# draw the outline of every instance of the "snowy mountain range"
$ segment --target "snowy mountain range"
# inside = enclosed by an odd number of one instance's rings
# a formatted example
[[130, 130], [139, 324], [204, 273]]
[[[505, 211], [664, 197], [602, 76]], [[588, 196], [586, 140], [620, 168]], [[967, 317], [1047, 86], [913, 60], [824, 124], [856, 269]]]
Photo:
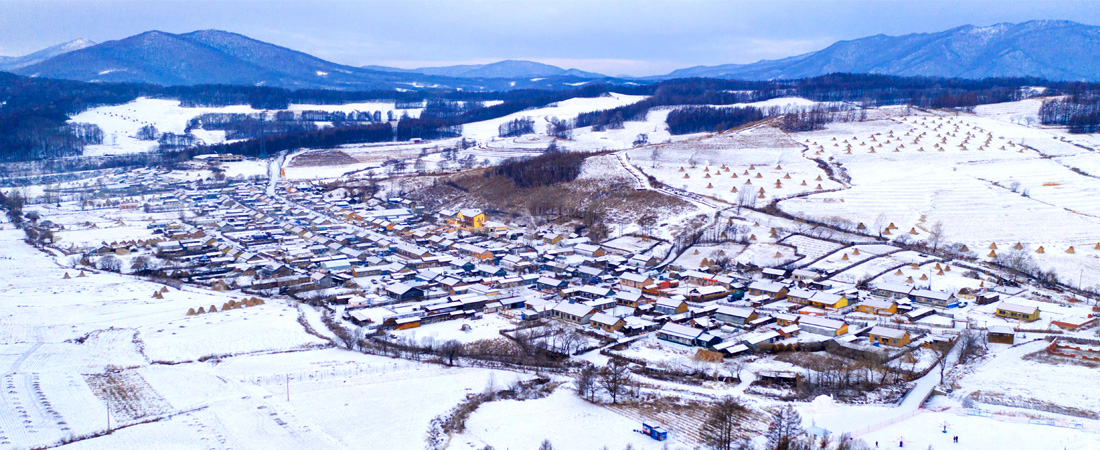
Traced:
[[936, 33], [923, 33], [894, 36], [879, 35], [848, 41], [840, 41], [822, 50], [779, 60], [766, 60], [748, 64], [733, 64], [714, 66], [701, 66], [678, 70], [659, 78], [707, 77], [733, 79], [798, 79], [840, 72], [884, 74], [888, 75], [972, 78], [1033, 76], [1054, 80], [1100, 80], [1100, 28], [1069, 21], [1030, 21], [1018, 24], [999, 24], [986, 27], [964, 26]]
[[468, 78], [508, 78], [541, 77], [572, 76], [582, 78], [606, 78], [605, 75], [573, 69], [565, 69], [551, 65], [532, 61], [518, 60], [505, 60], [493, 63], [470, 65], [459, 65], [435, 67], [425, 67], [413, 69], [403, 69], [384, 66], [363, 66], [367, 69], [391, 72], [416, 73], [453, 77]]
[[472, 90], [565, 89], [593, 82], [622, 83], [693, 77], [759, 80], [804, 78], [840, 72], [912, 76], [974, 78], [999, 77], [1038, 77], [1054, 80], [1100, 80], [1100, 27], [1065, 21], [1033, 21], [1017, 24], [999, 24], [987, 27], [963, 26], [940, 32], [894, 36], [878, 35], [834, 44], [822, 50], [788, 58], [753, 63], [690, 67], [664, 75], [630, 80], [530, 61], [508, 60], [487, 64], [402, 69], [382, 66], [353, 67], [327, 61], [307, 54], [226, 31], [206, 30], [180, 34], [150, 31], [123, 39], [97, 44], [81, 39], [20, 57], [0, 57], [0, 69], [23, 75], [97, 82], [138, 82], [168, 85], [224, 84], [356, 90], [375, 89], [416, 89], [435, 88]]
[[486, 78], [460, 78], [412, 72], [379, 71], [334, 63], [301, 52], [250, 38], [239, 34], [216, 30], [203, 30], [182, 34], [151, 31], [119, 40], [106, 42], [66, 52], [37, 63], [11, 69], [19, 75], [67, 79], [94, 82], [133, 82], [169, 85], [225, 84], [275, 86], [295, 89], [316, 88], [353, 90], [388, 89], [459, 88], [470, 90], [500, 90], [524, 88], [569, 88], [569, 83], [584, 82], [582, 78], [570, 75], [562, 75], [542, 80]]
[[94, 45], [97, 43], [84, 39], [77, 39], [72, 41], [47, 48], [24, 56], [14, 57], [0, 56], [0, 71], [9, 71], [35, 64], [42, 62], [59, 55], [86, 48]]

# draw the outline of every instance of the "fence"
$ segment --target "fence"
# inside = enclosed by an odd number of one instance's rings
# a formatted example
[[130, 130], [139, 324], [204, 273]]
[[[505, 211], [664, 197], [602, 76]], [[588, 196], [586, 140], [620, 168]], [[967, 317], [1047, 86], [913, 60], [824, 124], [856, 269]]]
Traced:
[[876, 424], [851, 432], [851, 438], [857, 438], [872, 432], [877, 431], [888, 426], [895, 424], [913, 417], [924, 412], [924, 409], [917, 409]]
[[[959, 416], [982, 417], [1005, 422], [1052, 426], [1077, 430], [1096, 434], [1100, 434], [1100, 429], [1077, 422], [1063, 420], [1009, 415], [985, 410], [969, 408], [945, 408], [936, 410], [936, 412], [954, 412]], [[920, 408], [867, 427], [851, 432], [851, 438], [857, 438], [862, 436], [908, 419], [927, 411], [926, 409]]]
[[349, 380], [367, 376], [384, 374], [397, 371], [403, 371], [419, 369], [424, 363], [409, 361], [395, 360], [391, 363], [377, 365], [331, 368], [283, 373], [276, 373], [243, 377], [240, 381], [251, 384], [264, 386], [307, 383], [337, 380]]
[[1093, 427], [1087, 427], [1082, 423], [1063, 420], [1010, 415], [984, 410], [969, 408], [952, 408], [951, 410], [956, 411], [958, 415], [963, 416], [984, 417], [1004, 422], [1021, 423], [1037, 425], [1042, 425], [1073, 429], [1087, 432], [1100, 434], [1100, 430]]

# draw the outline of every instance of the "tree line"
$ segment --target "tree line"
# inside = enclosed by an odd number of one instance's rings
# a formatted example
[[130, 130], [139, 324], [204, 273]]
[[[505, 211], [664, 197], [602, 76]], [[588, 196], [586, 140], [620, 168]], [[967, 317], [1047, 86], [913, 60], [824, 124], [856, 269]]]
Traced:
[[1045, 100], [1041, 106], [1038, 114], [1040, 122], [1045, 125], [1057, 125], [1066, 126], [1070, 133], [1093, 133], [1100, 132], [1100, 91], [1076, 92], [1061, 99], [1053, 99]]
[[[904, 104], [936, 108], [969, 108], [982, 104], [1022, 99], [1028, 86], [1045, 86], [1044, 96], [1099, 91], [1100, 84], [1053, 82], [1032, 78], [996, 78], [972, 80], [857, 74], [834, 74], [799, 80], [744, 81], [694, 78], [671, 80], [645, 85], [614, 85], [596, 84], [568, 90], [519, 90], [503, 92], [448, 91], [433, 89], [421, 91], [381, 91], [290, 90], [276, 87], [213, 85], [185, 86], [162, 86], [128, 83], [92, 83], [24, 77], [0, 72], [0, 161], [25, 161], [80, 155], [84, 146], [101, 142], [102, 133], [89, 126], [67, 126], [70, 116], [93, 107], [128, 103], [140, 96], [179, 100], [183, 106], [221, 106], [244, 104], [260, 109], [284, 109], [290, 104], [342, 104], [372, 100], [383, 100], [412, 105], [424, 104], [426, 115], [397, 127], [397, 139], [420, 137], [426, 139], [453, 136], [462, 124], [498, 118], [532, 108], [542, 107], [572, 98], [588, 98], [615, 93], [648, 96], [644, 100], [621, 107], [578, 115], [573, 127], [620, 128], [626, 121], [643, 120], [652, 108], [676, 105], [728, 105], [796, 95], [819, 102], [855, 102], [867, 106]], [[1095, 130], [1100, 115], [1066, 114], [1051, 105], [1051, 117], [1064, 117], [1065, 124], [1079, 131]], [[325, 140], [337, 135], [365, 134], [366, 128], [355, 125], [350, 132], [320, 133], [305, 140]], [[555, 132], [567, 137], [568, 127], [555, 126]], [[186, 144], [186, 139], [169, 137], [173, 145]], [[812, 124], [816, 120], [812, 114], [805, 118]], [[489, 107], [485, 101], [502, 101]], [[298, 136], [302, 130], [285, 130]]]
[[752, 107], [734, 107], [724, 108], [705, 106], [695, 106], [676, 109], [670, 112], [666, 120], [670, 133], [675, 135], [709, 131], [722, 131], [764, 119], [764, 114], [761, 109]]

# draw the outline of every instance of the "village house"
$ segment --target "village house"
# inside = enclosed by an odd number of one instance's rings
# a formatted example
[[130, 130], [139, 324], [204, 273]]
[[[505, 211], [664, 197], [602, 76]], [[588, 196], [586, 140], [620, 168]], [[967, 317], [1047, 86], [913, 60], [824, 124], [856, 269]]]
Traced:
[[667, 323], [656, 332], [657, 339], [693, 347], [711, 347], [721, 342], [721, 338], [712, 335], [704, 330], [674, 323]]
[[627, 272], [620, 276], [619, 281], [621, 286], [638, 289], [642, 289], [646, 286], [653, 283], [653, 279], [645, 275], [631, 272]]
[[987, 330], [987, 340], [989, 343], [1014, 344], [1015, 333], [1012, 328], [1004, 326], [990, 326]]
[[933, 306], [944, 307], [953, 302], [954, 297], [952, 293], [922, 289], [916, 289], [911, 292], [910, 295], [914, 301]]
[[590, 319], [590, 324], [595, 328], [608, 332], [615, 332], [620, 330], [626, 323], [622, 318], [610, 315], [602, 312], [599, 312], [592, 315]]
[[800, 319], [800, 315], [794, 314], [777, 314], [774, 316], [777, 324], [782, 327], [793, 326], [797, 326]]
[[995, 315], [1009, 319], [1031, 322], [1039, 319], [1040, 312], [1037, 306], [1025, 306], [1017, 304], [1005, 302], [1001, 302], [997, 307]]
[[617, 305], [635, 308], [647, 302], [647, 299], [644, 298], [641, 292], [633, 291], [620, 291], [615, 294], [615, 300]]
[[752, 308], [742, 308], [720, 305], [714, 312], [713, 317], [717, 320], [727, 324], [743, 326], [749, 322], [756, 319], [758, 315]]
[[688, 305], [683, 299], [661, 298], [654, 304], [654, 312], [658, 314], [667, 315], [672, 315], [684, 313], [688, 311]]
[[578, 303], [572, 303], [564, 301], [559, 303], [553, 308], [551, 313], [553, 317], [563, 320], [580, 324], [587, 324], [592, 316], [597, 312], [596, 308]]
[[788, 291], [788, 287], [785, 285], [780, 283], [763, 281], [755, 281], [748, 286], [749, 295], [754, 296], [763, 296], [777, 300], [786, 298]]
[[386, 295], [397, 300], [404, 301], [415, 300], [424, 296], [424, 292], [419, 288], [402, 283], [393, 283], [385, 286], [385, 291]]
[[455, 224], [461, 228], [469, 230], [479, 229], [484, 227], [487, 217], [485, 213], [478, 209], [461, 209], [455, 216]]
[[869, 332], [869, 340], [873, 343], [897, 347], [901, 347], [910, 344], [910, 335], [906, 330], [902, 330], [880, 326], [874, 326]]
[[727, 289], [721, 286], [697, 286], [689, 289], [683, 294], [688, 301], [699, 303], [720, 299], [726, 297], [729, 293]]
[[897, 285], [885, 283], [882, 283], [875, 286], [872, 290], [872, 294], [876, 296], [886, 298], [898, 300], [903, 299], [907, 299], [914, 288], [903, 285]]
[[868, 299], [859, 304], [855, 308], [857, 311], [869, 314], [882, 315], [890, 316], [897, 313], [897, 303], [891, 300]]
[[843, 321], [814, 316], [803, 316], [799, 321], [800, 328], [804, 331], [810, 333], [833, 337], [842, 335], [847, 333], [848, 329], [848, 325]]
[[846, 307], [849, 304], [847, 298], [841, 295], [818, 291], [814, 291], [798, 288], [794, 288], [789, 291], [787, 295], [787, 299], [792, 302], [824, 309], [837, 309]]
[[816, 281], [820, 278], [820, 274], [816, 272], [811, 270], [801, 269], [797, 269], [791, 272], [791, 279], [803, 285]]
[[586, 244], [578, 244], [573, 247], [575, 254], [587, 257], [601, 257], [605, 255], [606, 251], [598, 245]]

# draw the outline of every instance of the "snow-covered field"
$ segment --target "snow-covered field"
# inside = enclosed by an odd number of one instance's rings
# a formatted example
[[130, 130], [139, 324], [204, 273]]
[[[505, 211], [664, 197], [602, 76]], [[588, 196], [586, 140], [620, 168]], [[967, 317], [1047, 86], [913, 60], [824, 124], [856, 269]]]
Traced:
[[[53, 259], [20, 242], [22, 232], [0, 224], [0, 375], [0, 449], [25, 449], [76, 440], [65, 448], [105, 449], [110, 448], [421, 448], [428, 421], [486, 385], [491, 377], [501, 387], [521, 375], [477, 369], [449, 369], [332, 349], [327, 342], [306, 332], [298, 322], [298, 308], [273, 299], [264, 305], [186, 317], [188, 308], [221, 304], [241, 296], [190, 287], [170, 288], [162, 300], [151, 297], [162, 285], [121, 275], [88, 271], [78, 278], [79, 270], [57, 266]], [[107, 430], [107, 410], [111, 416], [112, 434], [87, 438]], [[285, 397], [289, 384], [290, 402]]]
[[[183, 107], [178, 100], [146, 98], [142, 97], [125, 104], [92, 108], [72, 117], [70, 122], [91, 123], [100, 127], [104, 133], [104, 144], [86, 147], [84, 154], [88, 156], [135, 153], [156, 150], [156, 141], [142, 141], [135, 137], [139, 129], [146, 125], [155, 126], [159, 132], [184, 133], [187, 123], [190, 119], [206, 113], [229, 113], [248, 114], [261, 112], [246, 105], [233, 105], [221, 107]], [[295, 112], [309, 111], [344, 112], [381, 112], [383, 121], [391, 111], [396, 119], [405, 114], [417, 118], [423, 109], [396, 109], [394, 102], [363, 102], [335, 105], [291, 104], [287, 110]], [[223, 131], [195, 130], [195, 135], [209, 145], [226, 140]]]

